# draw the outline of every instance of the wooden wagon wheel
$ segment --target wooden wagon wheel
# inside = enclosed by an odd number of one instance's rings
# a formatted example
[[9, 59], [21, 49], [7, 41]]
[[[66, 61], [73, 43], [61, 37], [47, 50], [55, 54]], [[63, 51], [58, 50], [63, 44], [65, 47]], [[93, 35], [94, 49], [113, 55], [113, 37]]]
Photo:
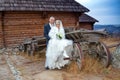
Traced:
[[109, 50], [106, 45], [102, 42], [99, 42], [97, 46], [98, 55], [101, 63], [105, 66], [103, 67], [108, 67], [110, 65], [111, 61], [111, 55]]
[[79, 70], [81, 70], [83, 65], [82, 66], [83, 62], [83, 53], [79, 43], [74, 43], [73, 45], [74, 51], [72, 55], [73, 59], [76, 60]]

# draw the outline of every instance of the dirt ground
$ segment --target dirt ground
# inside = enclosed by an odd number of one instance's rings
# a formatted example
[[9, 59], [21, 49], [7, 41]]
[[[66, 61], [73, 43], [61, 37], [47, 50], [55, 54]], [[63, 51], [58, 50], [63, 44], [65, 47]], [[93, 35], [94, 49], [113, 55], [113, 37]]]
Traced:
[[[105, 68], [96, 60], [92, 59], [89, 57], [88, 56], [85, 62], [84, 68], [80, 71], [78, 69], [75, 62], [72, 62], [67, 66], [60, 70], [45, 70], [44, 66], [45, 58], [45, 53], [40, 54], [39, 56], [37, 55], [31, 58], [32, 57], [28, 57], [25, 53], [19, 53], [21, 54], [12, 55], [8, 55], [8, 57], [6, 57], [6, 55], [1, 54], [0, 57], [0, 80], [120, 80], [120, 69], [111, 68], [113, 67], [111, 66], [107, 67], [109, 68]], [[16, 70], [20, 72], [18, 75], [19, 75], [23, 78], [19, 79], [16, 79], [15, 75], [11, 72], [10, 67], [9, 67], [6, 59], [9, 58], [9, 61], [13, 63], [12, 65], [16, 68]], [[120, 41], [119, 39], [101, 39], [103, 41], [107, 44], [110, 45], [116, 43]], [[111, 53], [113, 50], [115, 49], [111, 49]]]
[[11, 72], [8, 66], [4, 57], [5, 56], [0, 55], [0, 80], [14, 80], [14, 77]]

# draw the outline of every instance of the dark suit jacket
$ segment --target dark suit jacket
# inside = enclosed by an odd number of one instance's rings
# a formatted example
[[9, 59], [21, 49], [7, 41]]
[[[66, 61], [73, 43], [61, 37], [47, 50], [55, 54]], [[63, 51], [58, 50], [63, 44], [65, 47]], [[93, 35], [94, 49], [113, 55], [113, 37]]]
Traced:
[[48, 42], [50, 39], [49, 35], [48, 35], [51, 28], [49, 24], [45, 24], [44, 27], [44, 37], [46, 37], [46, 44], [48, 44]]

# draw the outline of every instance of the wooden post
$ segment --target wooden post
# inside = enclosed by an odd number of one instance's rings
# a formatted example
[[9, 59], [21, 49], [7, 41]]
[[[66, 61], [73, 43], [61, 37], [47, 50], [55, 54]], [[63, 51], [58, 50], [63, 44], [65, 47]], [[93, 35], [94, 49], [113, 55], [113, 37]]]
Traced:
[[80, 27], [79, 22], [79, 18], [81, 14], [82, 13], [75, 13], [76, 21], [75, 28], [78, 29], [79, 29], [79, 25]]
[[2, 27], [2, 35], [3, 41], [3, 45], [6, 49], [5, 37], [5, 33], [4, 26], [4, 12], [2, 12], [1, 15]]

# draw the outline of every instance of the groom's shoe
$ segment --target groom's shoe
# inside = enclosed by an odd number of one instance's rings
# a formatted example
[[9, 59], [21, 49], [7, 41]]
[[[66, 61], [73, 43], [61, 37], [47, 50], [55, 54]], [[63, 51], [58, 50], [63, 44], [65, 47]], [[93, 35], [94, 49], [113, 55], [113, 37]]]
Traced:
[[49, 67], [45, 67], [46, 70], [49, 70]]

